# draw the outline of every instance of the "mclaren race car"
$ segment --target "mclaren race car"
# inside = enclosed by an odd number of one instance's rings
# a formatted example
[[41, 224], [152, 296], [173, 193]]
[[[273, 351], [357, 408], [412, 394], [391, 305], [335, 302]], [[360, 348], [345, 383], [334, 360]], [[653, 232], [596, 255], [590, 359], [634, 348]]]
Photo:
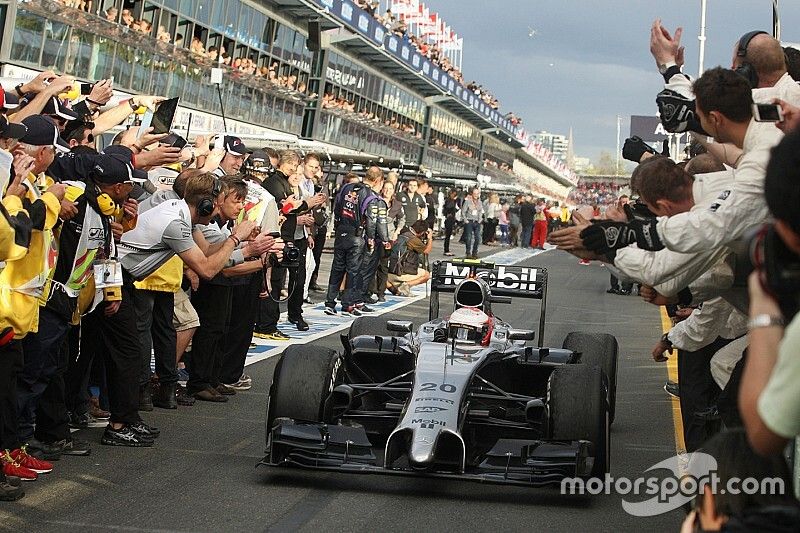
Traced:
[[[547, 291], [547, 269], [464, 261], [435, 262], [432, 273], [429, 321], [414, 328], [411, 322], [387, 320], [380, 317], [359, 317], [342, 337], [342, 352], [312, 345], [289, 347], [277, 362], [269, 395], [266, 417], [267, 454], [262, 463], [271, 466], [289, 466], [341, 472], [452, 477], [477, 481], [537, 486], [559, 483], [564, 477], [599, 477], [609, 471], [610, 427], [614, 415], [618, 342], [609, 334], [573, 332], [567, 335], [562, 348], [543, 347]], [[493, 313], [493, 304], [509, 304], [514, 298], [540, 299], [538, 346], [527, 346], [537, 332], [513, 327]], [[439, 317], [439, 293], [454, 293], [454, 308], [444, 317]]]

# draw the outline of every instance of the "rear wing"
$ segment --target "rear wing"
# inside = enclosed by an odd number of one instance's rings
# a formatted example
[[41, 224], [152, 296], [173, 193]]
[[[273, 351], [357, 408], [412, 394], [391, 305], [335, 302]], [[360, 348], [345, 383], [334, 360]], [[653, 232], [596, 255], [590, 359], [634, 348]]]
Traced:
[[433, 262], [431, 274], [431, 293], [429, 311], [430, 321], [439, 316], [439, 293], [454, 293], [460, 281], [472, 277], [484, 279], [488, 283], [492, 296], [505, 296], [513, 298], [541, 299], [541, 308], [539, 324], [539, 346], [543, 345], [543, 340], [546, 306], [548, 273], [546, 268], [534, 267], [496, 265], [492, 263], [475, 260], [452, 260]]

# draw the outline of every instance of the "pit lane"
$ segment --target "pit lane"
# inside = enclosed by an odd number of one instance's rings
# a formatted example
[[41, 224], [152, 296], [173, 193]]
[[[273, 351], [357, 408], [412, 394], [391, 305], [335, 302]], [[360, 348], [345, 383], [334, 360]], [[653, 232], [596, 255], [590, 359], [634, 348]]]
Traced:
[[[619, 496], [574, 497], [560, 495], [557, 489], [532, 489], [414, 478], [350, 475], [254, 468], [263, 455], [266, 395], [276, 358], [260, 360], [246, 368], [255, 383], [252, 390], [239, 394], [226, 404], [197, 403], [194, 407], [143, 414], [144, 418], [162, 429], [162, 435], [153, 449], [118, 449], [98, 445], [101, 429], [85, 430], [76, 434], [94, 444], [91, 457], [62, 457], [51, 474], [25, 486], [28, 496], [19, 502], [0, 507], [0, 528], [18, 531], [314, 531], [440, 531], [505, 530], [589, 531], [678, 530], [682, 514], [677, 511], [651, 518], [635, 518], [622, 511]], [[519, 264], [549, 268], [550, 282], [545, 345], [560, 346], [565, 335], [572, 330], [609, 331], [620, 341], [617, 417], [612, 430], [612, 476], [635, 477], [651, 465], [675, 453], [671, 402], [661, 388], [668, 372], [664, 366], [653, 362], [649, 354], [662, 329], [658, 309], [630, 296], [607, 295], [608, 273], [599, 263], [581, 267], [573, 257], [558, 251], [548, 251]], [[518, 327], [535, 324], [538, 302], [516, 302], [512, 305], [495, 305], [495, 313]], [[420, 322], [427, 316], [427, 301], [422, 298], [383, 316]], [[338, 349], [340, 342], [336, 331], [312, 342]], [[438, 240], [432, 259], [442, 257]]]

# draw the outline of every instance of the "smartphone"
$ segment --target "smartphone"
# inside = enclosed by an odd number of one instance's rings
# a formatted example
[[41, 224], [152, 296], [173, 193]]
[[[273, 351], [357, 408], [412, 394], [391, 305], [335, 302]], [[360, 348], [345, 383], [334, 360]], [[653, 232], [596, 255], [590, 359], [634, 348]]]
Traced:
[[158, 104], [155, 112], [152, 117], [150, 125], [154, 128], [152, 134], [168, 134], [171, 130], [179, 99], [176, 97], [171, 99], [165, 100]]
[[138, 133], [137, 138], [142, 136], [147, 129], [151, 127], [151, 123], [154, 115], [153, 111], [147, 108], [146, 112], [143, 114], [139, 123], [139, 129]]
[[87, 83], [81, 83], [80, 86], [80, 94], [86, 96], [90, 94], [93, 88], [93, 84]]
[[780, 105], [774, 104], [752, 104], [752, 108], [754, 120], [758, 122], [783, 122], [783, 113]]

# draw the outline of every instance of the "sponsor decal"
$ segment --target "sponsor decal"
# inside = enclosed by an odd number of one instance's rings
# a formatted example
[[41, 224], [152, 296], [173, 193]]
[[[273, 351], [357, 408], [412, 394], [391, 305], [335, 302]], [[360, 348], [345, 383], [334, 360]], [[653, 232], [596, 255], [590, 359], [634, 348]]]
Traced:
[[421, 428], [426, 429], [433, 429], [435, 426], [444, 427], [446, 426], [446, 422], [440, 420], [430, 419], [412, 419], [410, 423], [420, 425]]
[[444, 407], [430, 406], [417, 406], [414, 411], [415, 414], [424, 413], [434, 413], [448, 410]]
[[[537, 269], [526, 267], [512, 267], [500, 266], [493, 270], [478, 270], [477, 277], [485, 280], [491, 288], [508, 289], [535, 290], [541, 288], [536, 284], [537, 274]], [[466, 279], [469, 275], [470, 267], [464, 264], [464, 266], [446, 263], [443, 284], [446, 285], [457, 285], [462, 279]]]
[[719, 200], [725, 200], [730, 196], [731, 192], [730, 190], [726, 190], [722, 192], [718, 197]]
[[709, 210], [712, 212], [716, 212], [721, 206], [722, 205], [718, 203], [714, 203], [709, 206]]
[[450, 399], [433, 397], [423, 397], [419, 398], [415, 398], [414, 402], [433, 402], [444, 403], [450, 405], [454, 405], [455, 401]]

